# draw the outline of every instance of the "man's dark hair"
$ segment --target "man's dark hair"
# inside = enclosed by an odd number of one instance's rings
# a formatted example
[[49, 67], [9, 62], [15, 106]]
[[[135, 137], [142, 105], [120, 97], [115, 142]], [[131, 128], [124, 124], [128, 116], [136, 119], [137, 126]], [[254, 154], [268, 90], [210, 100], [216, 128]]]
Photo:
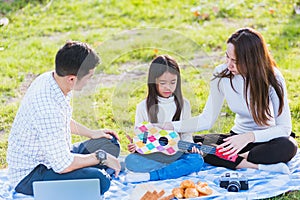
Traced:
[[100, 60], [99, 56], [96, 53], [96, 52], [85, 43], [80, 42], [76, 41], [69, 41], [57, 52], [55, 60], [55, 69], [56, 73], [60, 76], [75, 75], [79, 79], [80, 79], [89, 73], [89, 70], [93, 69], [99, 64]]

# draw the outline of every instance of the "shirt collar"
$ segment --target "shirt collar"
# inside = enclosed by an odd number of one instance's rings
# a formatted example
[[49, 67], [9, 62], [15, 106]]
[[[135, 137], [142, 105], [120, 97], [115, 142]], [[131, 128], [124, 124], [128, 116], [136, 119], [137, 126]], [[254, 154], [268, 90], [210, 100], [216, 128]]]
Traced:
[[51, 73], [50, 71], [49, 81], [50, 83], [50, 87], [52, 91], [53, 91], [56, 98], [56, 101], [61, 104], [63, 104], [61, 105], [68, 103], [66, 104], [70, 105], [70, 100], [72, 96], [72, 92], [71, 91], [65, 96], [61, 89], [54, 78], [53, 73], [54, 75], [54, 71], [53, 71]]
[[163, 104], [167, 104], [173, 102], [174, 100], [174, 96], [170, 96], [169, 98], [164, 98], [159, 96], [157, 97], [159, 102]]

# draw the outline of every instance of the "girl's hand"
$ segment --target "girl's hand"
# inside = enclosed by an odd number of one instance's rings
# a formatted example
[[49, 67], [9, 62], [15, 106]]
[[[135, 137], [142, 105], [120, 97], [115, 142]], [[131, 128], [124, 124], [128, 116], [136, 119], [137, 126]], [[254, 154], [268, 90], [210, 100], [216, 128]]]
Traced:
[[222, 154], [226, 155], [233, 156], [238, 154], [248, 143], [254, 142], [255, 138], [254, 139], [254, 134], [251, 132], [243, 134], [235, 135], [234, 135], [224, 139], [225, 142], [220, 145], [217, 146], [217, 149], [220, 149], [220, 152], [226, 152]]
[[134, 153], [136, 150], [136, 148], [134, 144], [133, 143], [129, 143], [131, 144], [128, 144], [127, 149], [128, 147], [128, 151], [131, 153]]
[[130, 142], [127, 147], [129, 152], [132, 153], [134, 153], [136, 150], [136, 148], [134, 144], [133, 143], [133, 139], [127, 134], [126, 133], [126, 137], [129, 141]]
[[[197, 148], [198, 147], [193, 146], [191, 152], [192, 153], [197, 153], [203, 156], [203, 152]], [[203, 145], [201, 144], [203, 143], [199, 142], [196, 144]]]

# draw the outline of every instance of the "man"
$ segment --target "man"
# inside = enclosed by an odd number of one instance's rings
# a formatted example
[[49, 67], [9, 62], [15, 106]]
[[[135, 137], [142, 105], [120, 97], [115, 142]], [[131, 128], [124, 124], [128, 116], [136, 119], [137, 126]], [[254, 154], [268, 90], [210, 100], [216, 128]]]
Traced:
[[[108, 130], [92, 130], [78, 123], [72, 119], [72, 110], [70, 104], [71, 90], [81, 90], [94, 73], [95, 68], [99, 62], [99, 56], [87, 44], [79, 42], [69, 41], [57, 52], [55, 60], [55, 71], [45, 73], [36, 78], [28, 89], [22, 101], [14, 121], [8, 141], [8, 146], [7, 159], [9, 170], [9, 177], [11, 184], [15, 187], [15, 191], [21, 193], [29, 195], [33, 195], [32, 182], [37, 181], [77, 179], [90, 179], [95, 178], [100, 180], [100, 190], [102, 195], [110, 188], [110, 176], [103, 170], [107, 168], [114, 170], [116, 178], [120, 171], [120, 164], [116, 157], [120, 154], [120, 146], [118, 142], [118, 136], [114, 131]], [[71, 133], [87, 137], [92, 139], [79, 144], [71, 146]]]

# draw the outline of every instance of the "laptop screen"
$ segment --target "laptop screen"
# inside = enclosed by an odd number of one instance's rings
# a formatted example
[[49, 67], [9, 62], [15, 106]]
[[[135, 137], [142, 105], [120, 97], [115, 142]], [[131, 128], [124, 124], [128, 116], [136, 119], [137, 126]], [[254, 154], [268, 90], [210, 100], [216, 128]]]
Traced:
[[100, 191], [100, 183], [98, 179], [78, 179], [76, 180], [65, 180], [45, 181], [41, 181], [33, 182], [33, 192], [35, 200], [101, 200]]

